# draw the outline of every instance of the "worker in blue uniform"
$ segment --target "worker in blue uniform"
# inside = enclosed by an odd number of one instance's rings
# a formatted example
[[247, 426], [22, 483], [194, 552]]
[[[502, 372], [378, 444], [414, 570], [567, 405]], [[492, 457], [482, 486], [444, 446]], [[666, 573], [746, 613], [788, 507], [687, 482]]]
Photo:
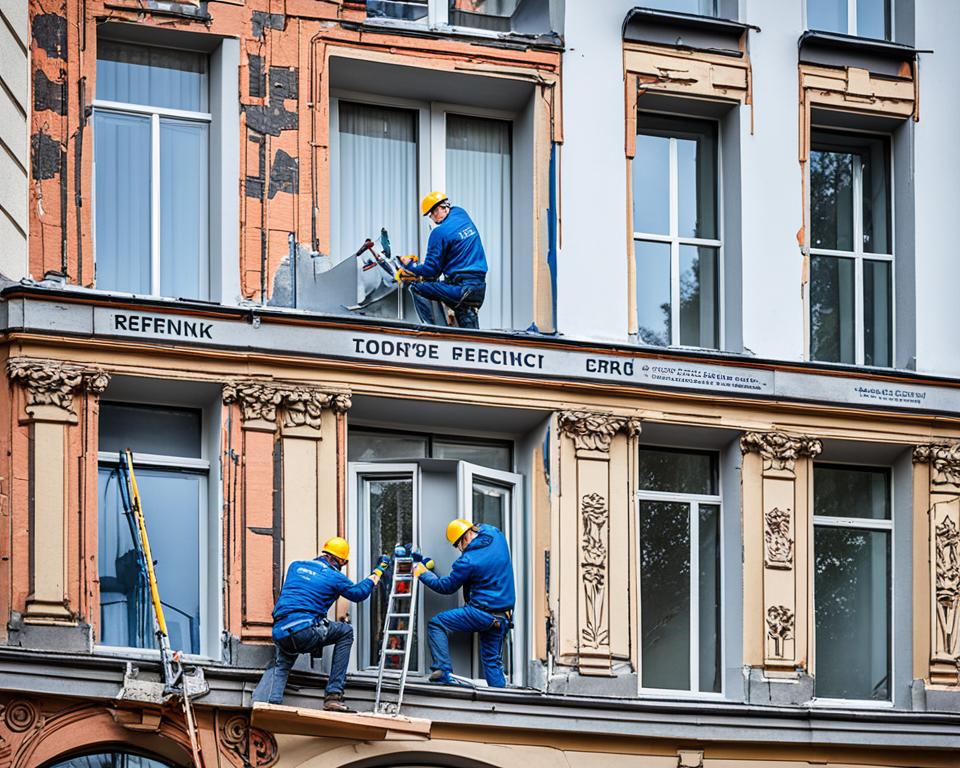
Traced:
[[457, 519], [448, 524], [446, 535], [451, 544], [461, 552], [446, 577], [435, 575], [431, 558], [415, 553], [414, 573], [425, 586], [440, 594], [452, 594], [462, 587], [465, 605], [439, 613], [428, 622], [427, 637], [433, 663], [429, 681], [440, 684], [455, 684], [449, 650], [449, 634], [453, 632], [478, 633], [480, 657], [484, 678], [490, 687], [506, 687], [502, 655], [503, 645], [512, 623], [515, 595], [513, 569], [507, 540], [500, 530], [489, 524], [474, 525], [467, 520]]
[[485, 299], [487, 264], [484, 250], [477, 227], [463, 208], [452, 206], [444, 192], [431, 192], [421, 201], [421, 212], [436, 225], [430, 234], [426, 254], [419, 264], [411, 257], [401, 258], [402, 267], [395, 276], [399, 282], [408, 281], [417, 312], [423, 323], [446, 325], [435, 321], [433, 301], [437, 301], [452, 308], [459, 328], [479, 328], [478, 311]]
[[383, 554], [373, 573], [355, 584], [341, 570], [349, 560], [349, 545], [343, 538], [335, 537], [325, 542], [319, 557], [313, 560], [295, 561], [290, 565], [279, 597], [274, 608], [272, 636], [275, 646], [274, 658], [266, 669], [252, 696], [254, 702], [281, 703], [291, 668], [301, 653], [319, 654], [326, 645], [334, 645], [332, 664], [325, 692], [324, 709], [329, 711], [352, 712], [343, 702], [344, 683], [353, 641], [353, 629], [349, 623], [327, 620], [327, 614], [338, 596], [359, 603], [368, 598], [390, 564], [390, 556]]

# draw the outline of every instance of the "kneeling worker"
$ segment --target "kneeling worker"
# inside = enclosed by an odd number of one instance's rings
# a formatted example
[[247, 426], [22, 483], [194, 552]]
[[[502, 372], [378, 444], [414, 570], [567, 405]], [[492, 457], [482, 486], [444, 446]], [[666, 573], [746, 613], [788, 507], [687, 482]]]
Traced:
[[503, 532], [489, 524], [474, 525], [464, 519], [456, 519], [447, 526], [446, 538], [462, 553], [455, 561], [448, 576], [440, 577], [432, 572], [433, 562], [429, 557], [414, 554], [419, 561], [414, 567], [414, 573], [425, 586], [440, 594], [453, 594], [462, 586], [466, 605], [439, 613], [427, 624], [428, 643], [433, 661], [429, 681], [441, 684], [455, 684], [449, 652], [449, 632], [479, 633], [480, 658], [484, 677], [490, 687], [506, 687], [502, 657], [503, 644], [511, 625], [515, 598], [514, 576], [508, 544]]
[[[437, 324], [434, 315], [433, 301], [438, 301], [452, 309], [460, 328], [479, 328], [478, 311], [484, 301], [487, 264], [484, 249], [476, 226], [463, 208], [452, 206], [443, 192], [431, 192], [421, 201], [421, 212], [436, 224], [429, 237], [426, 254], [421, 264], [416, 263], [410, 258], [401, 258], [404, 269], [396, 271], [398, 281], [422, 278], [416, 282], [411, 282], [410, 287], [417, 313], [424, 324]], [[441, 274], [445, 280], [439, 281]]]
[[390, 564], [390, 558], [384, 554], [371, 575], [355, 584], [340, 571], [349, 560], [349, 545], [343, 538], [335, 537], [325, 543], [320, 556], [314, 560], [295, 561], [290, 565], [273, 613], [272, 637], [275, 645], [274, 659], [267, 667], [252, 696], [254, 702], [281, 703], [291, 668], [301, 653], [319, 654], [323, 647], [334, 644], [332, 665], [325, 693], [324, 710], [352, 712], [343, 702], [343, 690], [353, 639], [353, 627], [348, 623], [328, 620], [326, 616], [336, 599], [341, 596], [353, 602], [360, 602], [368, 598]]

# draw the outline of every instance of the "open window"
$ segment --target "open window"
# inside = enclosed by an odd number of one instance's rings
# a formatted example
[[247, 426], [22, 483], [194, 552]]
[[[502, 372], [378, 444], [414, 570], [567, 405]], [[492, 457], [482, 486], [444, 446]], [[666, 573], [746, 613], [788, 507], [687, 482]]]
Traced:
[[365, 0], [368, 22], [384, 24], [422, 25], [433, 27], [448, 25], [460, 29], [488, 35], [503, 34], [514, 34], [547, 35], [551, 30], [551, 0]]

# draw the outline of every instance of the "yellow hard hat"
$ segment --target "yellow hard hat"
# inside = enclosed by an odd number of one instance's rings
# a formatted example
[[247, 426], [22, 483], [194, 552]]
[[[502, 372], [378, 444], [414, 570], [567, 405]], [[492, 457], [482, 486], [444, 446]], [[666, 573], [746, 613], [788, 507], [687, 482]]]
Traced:
[[330, 554], [341, 560], [345, 561], [349, 559], [349, 553], [350, 549], [347, 541], [340, 537], [334, 537], [327, 540], [324, 544], [322, 549], [322, 553]]
[[446, 537], [451, 545], [455, 546], [462, 536], [473, 527], [472, 523], [464, 519], [455, 519], [449, 523], [446, 529]]
[[445, 193], [438, 191], [432, 191], [423, 198], [421, 202], [421, 207], [422, 215], [425, 216], [430, 213], [430, 211], [440, 203], [445, 201], [448, 199]]

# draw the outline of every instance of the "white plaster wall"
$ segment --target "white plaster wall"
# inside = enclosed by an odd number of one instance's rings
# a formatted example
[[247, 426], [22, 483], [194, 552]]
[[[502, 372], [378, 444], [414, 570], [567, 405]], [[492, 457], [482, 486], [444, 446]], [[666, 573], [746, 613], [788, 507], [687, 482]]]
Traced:
[[798, 160], [798, 40], [803, 31], [803, 0], [740, 0], [741, 20], [760, 27], [762, 31], [749, 33], [749, 48], [753, 72], [754, 128], [751, 136], [749, 114], [741, 121], [741, 160], [743, 235], [743, 346], [760, 357], [790, 360], [802, 360], [804, 311], [801, 292], [802, 258], [796, 235], [802, 225], [803, 205], [801, 169]]
[[954, 0], [917, 0], [916, 43], [917, 49], [932, 49], [934, 54], [921, 54], [920, 73], [920, 121], [916, 124], [915, 161], [916, 216], [917, 334], [917, 370], [945, 375], [960, 375], [960, 336], [956, 311], [958, 287], [960, 283], [960, 258], [953, 230], [957, 227], [960, 192], [960, 143], [957, 138], [960, 121], [960, 89], [957, 84], [960, 73], [960, 48], [955, 43], [960, 24], [960, 4]]
[[26, 235], [27, 231], [28, 157], [29, 76], [27, 48], [28, 42], [28, 16], [26, 0], [4, 0], [0, 5], [0, 273], [16, 280], [26, 275], [27, 253]]

